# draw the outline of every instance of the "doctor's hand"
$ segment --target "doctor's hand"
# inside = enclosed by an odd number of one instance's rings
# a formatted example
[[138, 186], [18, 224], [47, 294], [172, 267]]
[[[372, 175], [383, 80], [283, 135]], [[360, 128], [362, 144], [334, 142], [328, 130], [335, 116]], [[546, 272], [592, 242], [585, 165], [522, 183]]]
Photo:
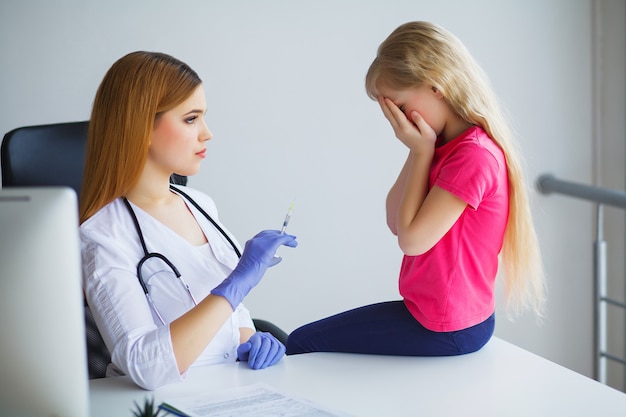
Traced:
[[279, 257], [274, 257], [276, 252], [280, 246], [297, 247], [296, 237], [288, 234], [282, 234], [276, 230], [266, 230], [261, 232], [245, 243], [244, 251], [238, 264], [232, 272], [224, 281], [211, 291], [212, 294], [222, 296], [228, 300], [234, 311], [251, 289], [255, 287], [260, 281], [267, 269], [279, 263], [283, 259]]
[[378, 102], [386, 118], [390, 123], [396, 136], [403, 144], [416, 153], [433, 152], [437, 137], [436, 133], [417, 111], [413, 110], [408, 117], [391, 99], [383, 97], [379, 97]]
[[255, 369], [262, 369], [275, 364], [284, 356], [286, 348], [282, 343], [269, 333], [261, 332], [255, 332], [247, 342], [240, 344], [237, 351], [239, 361], [247, 361], [250, 368]]

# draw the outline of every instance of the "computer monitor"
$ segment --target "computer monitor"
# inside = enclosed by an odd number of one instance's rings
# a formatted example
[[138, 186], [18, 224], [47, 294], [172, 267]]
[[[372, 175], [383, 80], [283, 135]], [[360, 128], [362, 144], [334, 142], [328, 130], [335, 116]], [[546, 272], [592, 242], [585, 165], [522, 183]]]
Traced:
[[43, 188], [0, 188], [0, 416], [27, 417], [88, 417], [88, 383], [78, 227], [77, 199], [74, 190], [62, 187]]

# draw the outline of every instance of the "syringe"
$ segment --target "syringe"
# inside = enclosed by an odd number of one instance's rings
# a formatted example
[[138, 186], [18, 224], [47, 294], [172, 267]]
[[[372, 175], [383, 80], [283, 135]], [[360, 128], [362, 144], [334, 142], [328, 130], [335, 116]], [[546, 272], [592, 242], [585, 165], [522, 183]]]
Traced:
[[292, 215], [295, 202], [295, 200], [294, 200], [289, 207], [289, 208], [285, 217], [282, 227], [280, 231], [281, 234], [284, 234], [289, 223], [291, 216]]

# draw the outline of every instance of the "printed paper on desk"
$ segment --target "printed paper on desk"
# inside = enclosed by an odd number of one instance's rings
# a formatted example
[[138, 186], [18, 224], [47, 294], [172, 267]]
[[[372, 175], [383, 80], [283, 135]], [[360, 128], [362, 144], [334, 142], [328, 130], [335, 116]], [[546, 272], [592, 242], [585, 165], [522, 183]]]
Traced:
[[173, 407], [182, 412], [181, 416], [198, 417], [225, 417], [235, 415], [241, 417], [262, 417], [279, 416], [290, 417], [304, 416], [311, 417], [350, 417], [348, 414], [332, 411], [306, 401], [298, 399], [280, 392], [274, 388], [265, 384], [255, 384], [242, 387], [225, 390], [200, 398], [198, 396], [179, 398], [168, 401], [162, 405]]

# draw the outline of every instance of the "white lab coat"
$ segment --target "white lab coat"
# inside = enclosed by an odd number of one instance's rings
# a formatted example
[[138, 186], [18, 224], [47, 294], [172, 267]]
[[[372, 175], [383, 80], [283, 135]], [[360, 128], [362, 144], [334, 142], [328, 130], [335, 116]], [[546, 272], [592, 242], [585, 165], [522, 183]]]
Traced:
[[[118, 199], [103, 208], [80, 226], [83, 272], [83, 282], [87, 300], [103, 338], [111, 354], [112, 362], [107, 371], [108, 376], [127, 374], [139, 385], [147, 389], [154, 389], [185, 378], [185, 374], [179, 374], [171, 342], [169, 325], [163, 326], [148, 302], [137, 276], [137, 265], [144, 253], [132, 218], [122, 199]], [[167, 257], [181, 273], [197, 301], [201, 300], [231, 272], [238, 262], [238, 258], [231, 245], [222, 235], [193, 205], [183, 198], [204, 232], [209, 243], [199, 247], [194, 246], [138, 207], [133, 205], [149, 252], [157, 252]], [[168, 324], [194, 306], [191, 298], [167, 264], [160, 260], [149, 259], [142, 268], [142, 274], [158, 311]], [[192, 366], [208, 365], [235, 361], [240, 327], [254, 328], [249, 311], [241, 304]], [[191, 197], [219, 224], [215, 205], [211, 197], [186, 187], [179, 187]]]

